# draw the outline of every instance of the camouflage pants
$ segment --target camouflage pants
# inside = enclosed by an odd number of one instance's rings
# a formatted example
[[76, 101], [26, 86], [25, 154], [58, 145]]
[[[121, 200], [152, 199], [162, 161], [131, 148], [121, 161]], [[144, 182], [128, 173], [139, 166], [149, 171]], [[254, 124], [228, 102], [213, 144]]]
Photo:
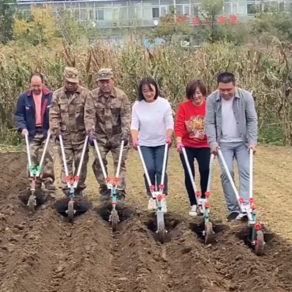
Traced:
[[[95, 155], [95, 159], [92, 166], [93, 171], [97, 181], [98, 181], [100, 188], [99, 186], [99, 191], [101, 195], [105, 195], [107, 192], [107, 188], [100, 163], [96, 151], [94, 150]], [[111, 152], [113, 157], [115, 174], [117, 169], [119, 156], [120, 154], [120, 147], [112, 147], [108, 148], [101, 144], [98, 145], [103, 162], [106, 171], [107, 173], [107, 163], [106, 157], [110, 150]], [[125, 179], [126, 171], [126, 164], [128, 149], [128, 147], [124, 147], [122, 155], [119, 179], [117, 190], [125, 195], [126, 191], [126, 183]]]
[[[36, 184], [36, 188], [41, 188], [41, 184], [44, 183], [45, 187], [48, 189], [53, 190], [55, 189], [54, 184], [55, 179], [54, 170], [54, 158], [52, 148], [51, 141], [49, 141], [45, 155], [40, 176], [40, 178], [37, 178]], [[46, 139], [42, 133], [36, 133], [34, 138], [32, 139], [34, 140], [29, 141], [31, 161], [32, 165], [36, 167], [39, 165], [42, 155], [46, 141]], [[31, 180], [30, 176], [30, 172], [28, 169], [28, 176], [31, 183], [32, 178]]]
[[[64, 141], [64, 149], [69, 176], [77, 175], [77, 173], [83, 149], [84, 144], [83, 142], [76, 144], [72, 144]], [[81, 170], [79, 177], [79, 181], [77, 187], [77, 191], [81, 191], [85, 189], [86, 187], [85, 180], [86, 182], [87, 172], [87, 166], [89, 158], [89, 152], [88, 145], [85, 153]], [[68, 186], [67, 186], [65, 170], [60, 145], [58, 145], [58, 150], [59, 156], [61, 160], [61, 169], [62, 189], [65, 194], [68, 190]], [[73, 164], [74, 166], [74, 172], [73, 169]]]

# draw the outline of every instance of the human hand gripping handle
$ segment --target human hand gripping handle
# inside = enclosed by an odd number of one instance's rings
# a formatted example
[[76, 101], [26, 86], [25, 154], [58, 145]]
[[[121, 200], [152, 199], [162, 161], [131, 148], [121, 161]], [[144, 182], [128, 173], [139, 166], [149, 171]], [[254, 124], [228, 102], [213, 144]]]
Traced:
[[96, 132], [90, 131], [89, 131], [88, 135], [88, 139], [90, 146], [94, 146], [94, 140], [98, 139], [97, 138], [96, 134], [94, 133]]
[[138, 138], [133, 138], [132, 141], [133, 139], [132, 143], [133, 141], [133, 148], [136, 150], [138, 150], [139, 143], [138, 142]]
[[168, 144], [169, 149], [170, 148], [172, 144], [172, 140], [171, 137], [167, 136], [165, 140], [165, 143]]
[[121, 141], [124, 141], [124, 146], [127, 146], [128, 144], [129, 138], [128, 134], [124, 133], [122, 133], [121, 137]]
[[220, 146], [219, 148], [218, 144], [216, 144], [211, 147], [211, 152], [214, 156], [218, 156], [218, 150], [220, 150]]
[[180, 153], [182, 153], [182, 148], [185, 146], [181, 143], [183, 142], [177, 142], [177, 151]]
[[54, 132], [55, 136], [55, 142], [58, 141], [59, 141], [59, 137], [60, 135], [63, 139], [63, 135], [60, 129], [56, 129]]
[[23, 129], [21, 133], [21, 134], [23, 138], [27, 135], [28, 135], [28, 133], [27, 129]]

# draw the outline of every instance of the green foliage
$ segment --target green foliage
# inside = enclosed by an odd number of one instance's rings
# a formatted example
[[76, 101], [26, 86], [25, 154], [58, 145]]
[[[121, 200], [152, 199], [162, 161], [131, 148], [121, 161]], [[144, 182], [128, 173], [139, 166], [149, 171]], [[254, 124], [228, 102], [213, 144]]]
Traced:
[[6, 44], [6, 43], [12, 39], [13, 35], [13, 19], [15, 11], [15, 7], [18, 1], [14, 0], [0, 0], [0, 43]]
[[158, 37], [163, 38], [164, 38], [166, 42], [175, 41], [176, 36], [181, 35], [188, 35], [190, 36], [194, 34], [194, 29], [187, 23], [178, 21], [177, 23], [176, 20], [177, 18], [178, 20], [183, 16], [175, 12], [174, 6], [170, 6], [168, 11], [166, 15], [162, 17], [160, 17], [159, 25], [152, 30], [149, 35], [150, 39], [153, 39]]
[[251, 32], [256, 38], [257, 36], [261, 37], [262, 41], [268, 44], [273, 37], [277, 37], [282, 41], [287, 41], [292, 42], [292, 20], [291, 9], [287, 11], [280, 11], [278, 7], [270, 6], [266, 6], [264, 11], [258, 7], [256, 9], [257, 13], [254, 20], [251, 23]]

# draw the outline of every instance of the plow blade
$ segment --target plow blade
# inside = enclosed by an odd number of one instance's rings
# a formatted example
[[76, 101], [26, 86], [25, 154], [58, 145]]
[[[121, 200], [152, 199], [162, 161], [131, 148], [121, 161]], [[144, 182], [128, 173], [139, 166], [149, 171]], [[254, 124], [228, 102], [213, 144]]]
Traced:
[[[201, 232], [205, 231], [205, 222], [201, 222], [199, 223], [190, 223], [190, 229], [194, 232], [198, 234], [203, 233]], [[212, 222], [213, 228], [213, 230], [215, 233], [216, 234], [223, 231], [227, 230], [229, 227], [221, 223], [216, 223]]]
[[[205, 243], [210, 243], [210, 241], [208, 238], [209, 236], [212, 242], [214, 240], [213, 235], [217, 234], [226, 230], [230, 228], [226, 225], [221, 223], [212, 222], [208, 222], [206, 225], [204, 221], [197, 223], [190, 223], [189, 228], [200, 237], [204, 239], [205, 239]], [[211, 232], [211, 230], [207, 231], [209, 229], [205, 227], [210, 227], [208, 226], [212, 225], [212, 228], [213, 234], [206, 234], [206, 232]]]
[[[263, 227], [265, 226], [262, 224], [262, 228], [261, 230], [263, 233], [264, 238], [264, 242], [267, 243], [272, 240], [273, 240], [274, 236], [274, 233], [270, 231]], [[252, 227], [249, 227], [248, 230], [245, 231], [243, 235], [243, 240], [244, 238], [245, 243], [247, 243], [249, 242], [249, 238], [251, 238], [252, 231]]]
[[[77, 198], [79, 199], [74, 199], [74, 206], [75, 214], [73, 215], [77, 216], [81, 215], [87, 212], [91, 207], [91, 203], [83, 199]], [[61, 215], [65, 217], [67, 217], [68, 204], [70, 200], [70, 198], [65, 198], [58, 200], [55, 204], [55, 208], [57, 212]]]
[[[39, 207], [48, 201], [48, 199], [44, 191], [42, 190], [36, 190], [35, 193], [36, 203], [36, 207]], [[31, 194], [31, 191], [29, 190], [23, 190], [25, 191], [21, 191], [18, 195], [18, 199], [25, 205], [29, 204], [28, 203], [29, 198]]]
[[[95, 209], [99, 215], [103, 220], [107, 221], [109, 220], [112, 209], [113, 209], [111, 201], [106, 201], [108, 202], [103, 202], [98, 206]], [[116, 209], [120, 217], [121, 216], [123, 218], [129, 218], [131, 215], [132, 217], [133, 212], [132, 210], [126, 207], [124, 202], [122, 203], [118, 202], [116, 206]]]

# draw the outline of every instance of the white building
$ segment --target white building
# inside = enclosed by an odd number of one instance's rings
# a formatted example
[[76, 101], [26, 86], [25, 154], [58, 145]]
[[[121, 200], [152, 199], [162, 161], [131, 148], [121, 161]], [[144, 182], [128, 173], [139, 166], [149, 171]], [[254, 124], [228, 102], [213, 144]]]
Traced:
[[[89, 20], [101, 28], [120, 27], [127, 27], [134, 24], [141, 27], [153, 27], [160, 16], [164, 16], [167, 12], [169, 6], [174, 6], [176, 10], [179, 14], [185, 15], [186, 21], [192, 25], [196, 25], [199, 12], [200, 0], [114, 0], [110, 1], [104, 0], [85, 0], [67, 1], [27, 0], [18, 0], [20, 10], [29, 12], [31, 5], [36, 5], [51, 4], [55, 15], [59, 9], [69, 9], [82, 21]], [[255, 14], [255, 5], [269, 3], [275, 4], [283, 11], [291, 4], [292, 0], [279, 0], [275, 1], [263, 0], [226, 0], [222, 12], [222, 16], [229, 17], [233, 16], [233, 20], [242, 19], [248, 19]]]

